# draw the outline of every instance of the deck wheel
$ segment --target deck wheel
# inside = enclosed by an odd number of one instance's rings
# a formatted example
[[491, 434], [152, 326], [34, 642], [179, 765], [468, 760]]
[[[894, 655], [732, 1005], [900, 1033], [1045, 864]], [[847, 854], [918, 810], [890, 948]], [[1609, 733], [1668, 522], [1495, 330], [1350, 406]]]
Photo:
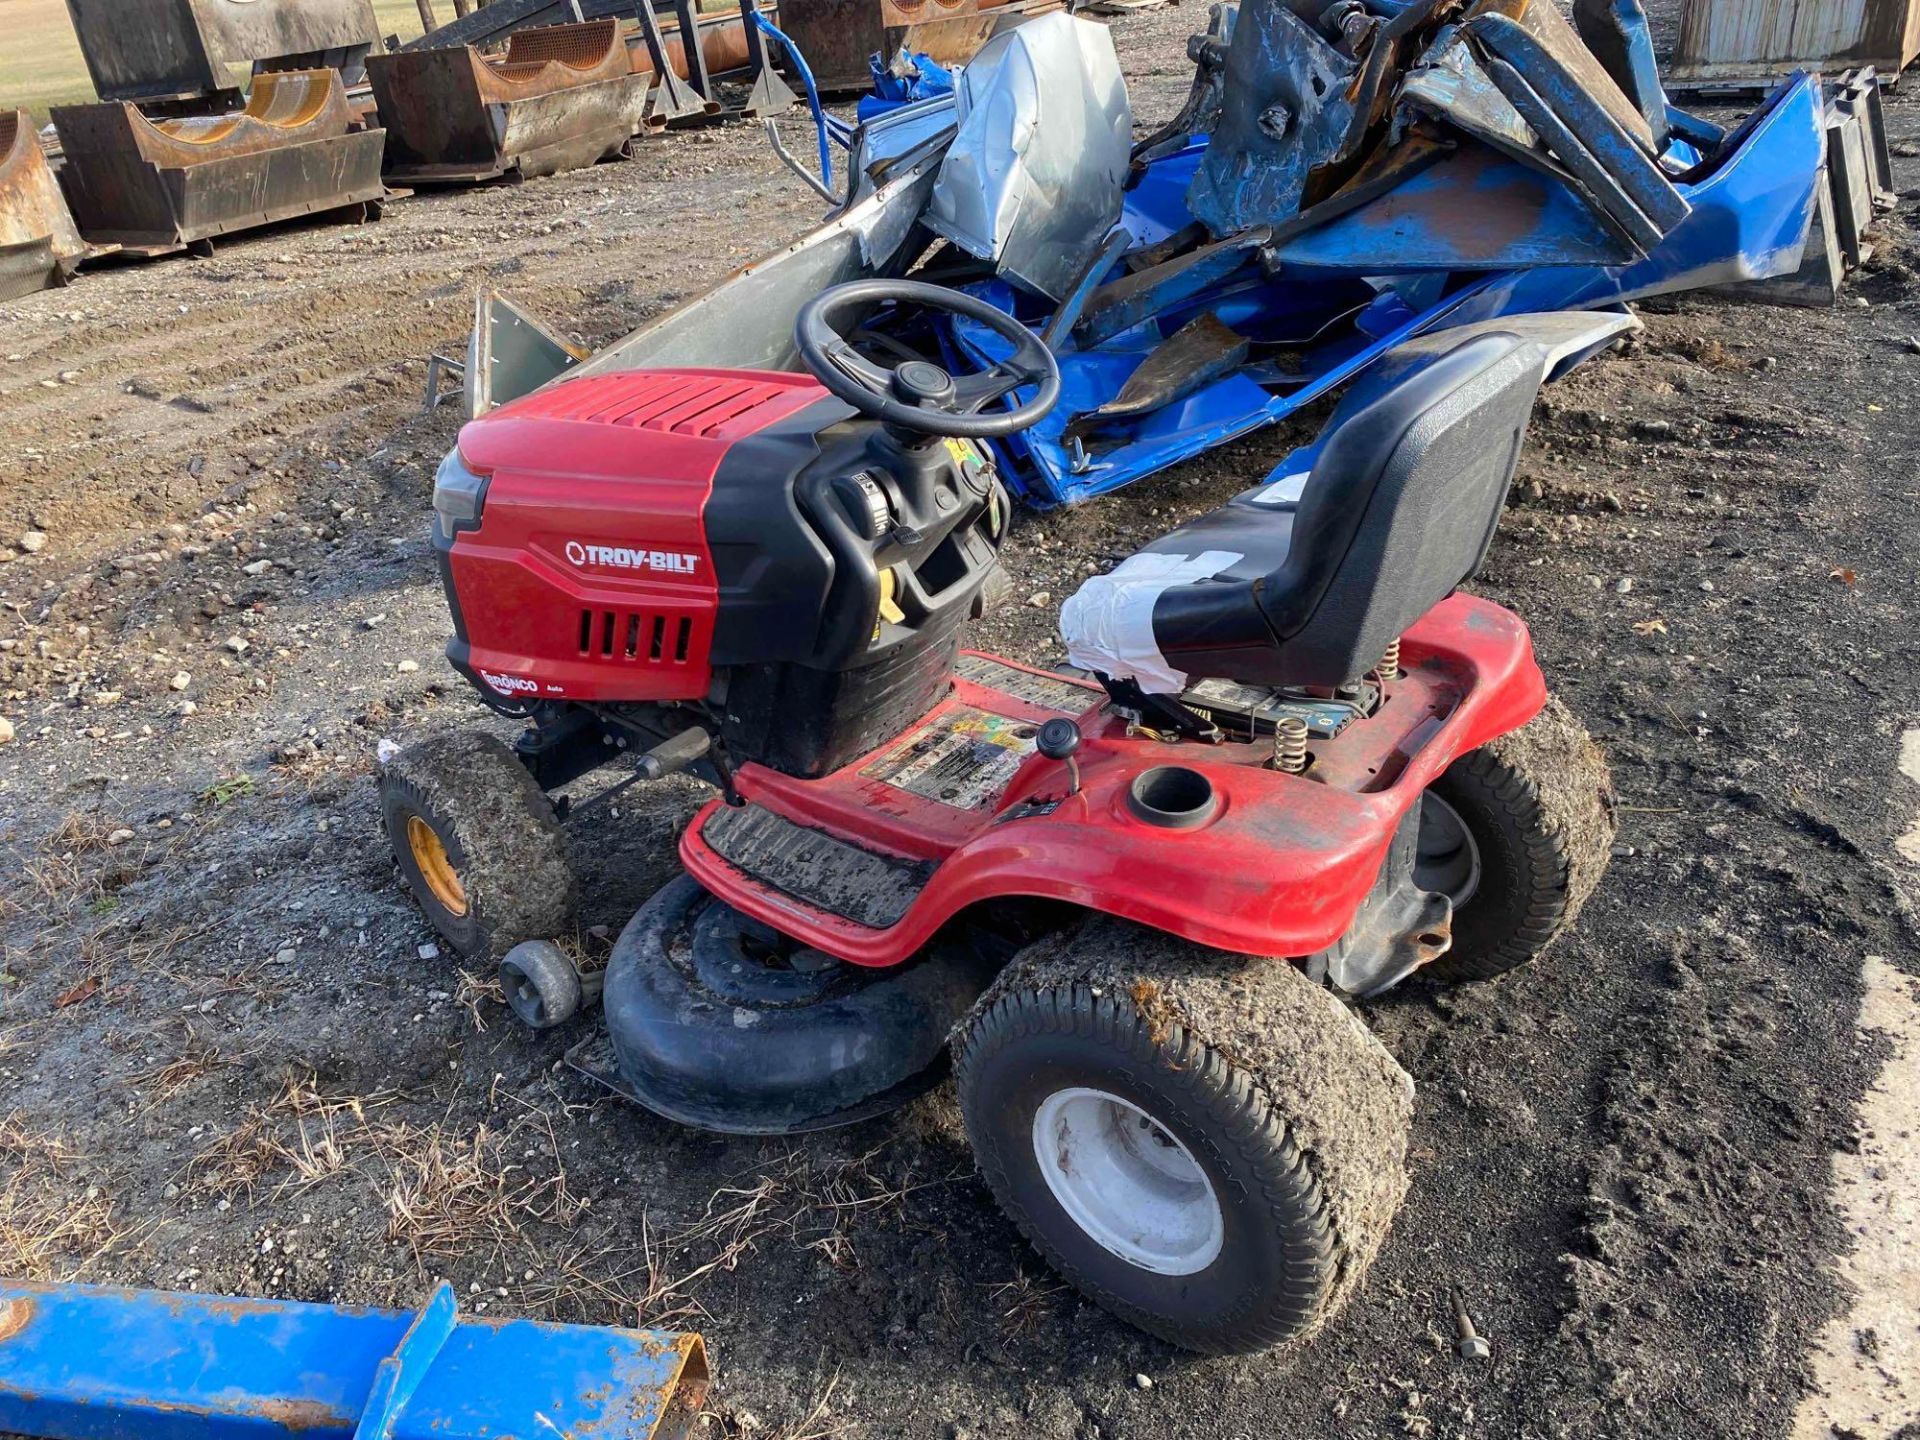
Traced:
[[500, 962], [499, 978], [507, 1005], [522, 1022], [537, 1031], [564, 1024], [581, 1010], [583, 999], [583, 985], [578, 969], [561, 948], [551, 940], [537, 939], [517, 943]]

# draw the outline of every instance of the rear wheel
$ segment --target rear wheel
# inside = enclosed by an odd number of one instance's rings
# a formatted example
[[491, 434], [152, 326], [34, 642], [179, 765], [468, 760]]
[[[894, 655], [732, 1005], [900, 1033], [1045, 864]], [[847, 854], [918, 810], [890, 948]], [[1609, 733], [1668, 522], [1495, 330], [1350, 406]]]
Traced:
[[[1354, 1018], [1286, 963], [1223, 957], [1154, 936], [1139, 975], [1128, 983], [1110, 961], [1096, 960], [1094, 982], [1033, 983], [1020, 961], [962, 1032], [957, 1061], [958, 1090], [966, 1126], [984, 1176], [1003, 1209], [1054, 1267], [1094, 1300], [1129, 1322], [1172, 1343], [1207, 1353], [1251, 1352], [1306, 1334], [1336, 1308], [1377, 1248], [1401, 1194], [1407, 1117], [1405, 1078]], [[1240, 1051], [1241, 1027], [1276, 1025], [1291, 1062], [1272, 1066]], [[1210, 969], [1183, 977], [1184, 989], [1146, 979], [1145, 967], [1182, 950]], [[1347, 1184], [1352, 1161], [1334, 1151], [1356, 1143], [1368, 1149], [1358, 1190]], [[1214, 1024], [1234, 1040], [1232, 1060], [1198, 1031]], [[1111, 956], [1115, 926], [1083, 953]], [[1329, 1128], [1362, 1130], [1323, 1147]]]
[[464, 957], [496, 960], [522, 940], [551, 938], [572, 928], [576, 886], [560, 826], [548, 798], [506, 744], [480, 733], [463, 733], [429, 739], [401, 750], [379, 778], [382, 810], [396, 865], [432, 927]]
[[1423, 969], [1423, 973], [1444, 981], [1486, 980], [1536, 959], [1572, 921], [1606, 866], [1614, 834], [1611, 787], [1605, 764], [1579, 724], [1552, 699], [1539, 717], [1521, 730], [1461, 757], [1430, 787], [1423, 801], [1414, 878], [1420, 888], [1448, 895], [1453, 901], [1452, 948]]

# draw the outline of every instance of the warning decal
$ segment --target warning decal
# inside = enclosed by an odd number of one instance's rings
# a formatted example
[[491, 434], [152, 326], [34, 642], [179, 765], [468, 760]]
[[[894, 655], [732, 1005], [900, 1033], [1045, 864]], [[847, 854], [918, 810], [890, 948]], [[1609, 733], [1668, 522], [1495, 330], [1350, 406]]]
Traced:
[[864, 768], [860, 773], [926, 799], [963, 809], [978, 809], [995, 799], [1034, 748], [1034, 725], [968, 707], [959, 707], [908, 736], [902, 743]]

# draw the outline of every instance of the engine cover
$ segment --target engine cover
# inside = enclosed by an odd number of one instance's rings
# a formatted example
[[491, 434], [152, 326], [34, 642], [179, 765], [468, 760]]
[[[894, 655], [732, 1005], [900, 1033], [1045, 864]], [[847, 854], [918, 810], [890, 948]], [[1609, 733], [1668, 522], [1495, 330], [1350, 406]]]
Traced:
[[434, 536], [455, 623], [449, 659], [497, 704], [707, 702], [736, 757], [808, 774], [916, 718], [945, 686], [960, 628], [995, 554], [1008, 503], [986, 454], [967, 442], [895, 438], [798, 373], [683, 369], [619, 372], [561, 381], [466, 425], [436, 484]]
[[704, 524], [717, 473], [733, 449], [817, 406], [823, 413], [802, 426], [805, 434], [848, 413], [810, 378], [790, 374], [711, 371], [652, 371], [589, 376], [529, 395], [464, 427], [456, 455], [485, 487], [477, 523], [463, 524], [436, 513], [435, 532], [456, 629], [448, 658], [477, 684], [507, 700], [645, 701], [697, 699], [708, 694], [720, 584]]

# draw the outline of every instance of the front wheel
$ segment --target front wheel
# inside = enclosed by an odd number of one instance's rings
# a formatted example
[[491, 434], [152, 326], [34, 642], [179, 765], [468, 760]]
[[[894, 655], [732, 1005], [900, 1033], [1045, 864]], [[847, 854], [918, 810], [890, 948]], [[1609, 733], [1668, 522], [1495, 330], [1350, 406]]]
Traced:
[[[1409, 1085], [1359, 1021], [1285, 962], [1224, 957], [1137, 931], [1146, 943], [1115, 950], [1112, 936], [1079, 952], [1092, 963], [1032, 981], [1022, 963], [966, 1026], [958, 1049], [957, 1082], [966, 1127], [984, 1177], [1002, 1207], [1049, 1263], [1091, 1298], [1136, 1326], [1182, 1347], [1208, 1353], [1248, 1353], [1307, 1334], [1336, 1308], [1377, 1250], [1403, 1189]], [[1257, 1030], [1270, 1048], [1243, 1043]]]
[[428, 921], [461, 955], [471, 959], [499, 958], [522, 940], [550, 938], [572, 929], [576, 888], [562, 830], [549, 799], [507, 745], [483, 733], [465, 732], [435, 737], [406, 747], [385, 767], [380, 778], [381, 809], [397, 867]]
[[1605, 762], [1579, 722], [1555, 699], [1528, 725], [1458, 759], [1428, 790], [1422, 804], [1414, 878], [1421, 889], [1447, 894], [1453, 901], [1452, 946], [1422, 972], [1442, 981], [1485, 980], [1532, 962], [1571, 924], [1607, 866], [1615, 833], [1611, 784]]

